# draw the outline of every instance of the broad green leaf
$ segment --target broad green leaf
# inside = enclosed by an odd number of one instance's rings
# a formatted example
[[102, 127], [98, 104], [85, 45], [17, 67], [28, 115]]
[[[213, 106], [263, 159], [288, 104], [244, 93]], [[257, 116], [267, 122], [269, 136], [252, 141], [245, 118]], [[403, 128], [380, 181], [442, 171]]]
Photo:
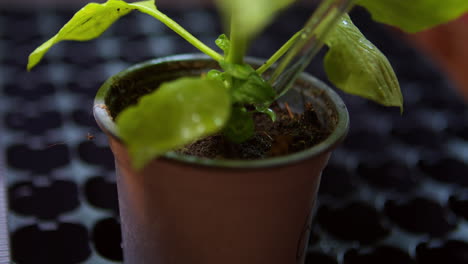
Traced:
[[468, 11], [468, 0], [377, 0], [358, 0], [356, 3], [365, 7], [371, 14], [374, 20], [401, 28], [403, 30], [412, 33], [424, 30], [439, 24], [445, 23], [449, 21], [457, 18]]
[[365, 38], [359, 30], [352, 22], [348, 15], [344, 15], [335, 28], [330, 32], [325, 41], [329, 48], [324, 60], [325, 70], [330, 81], [339, 88], [348, 93], [358, 95], [375, 101], [386, 106], [395, 106], [403, 108], [403, 99], [397, 78], [387, 58], [369, 41]]
[[223, 130], [223, 134], [226, 138], [232, 142], [237, 143], [241, 143], [249, 139], [253, 136], [255, 131], [255, 127], [254, 122], [252, 117], [252, 113], [250, 113], [244, 108], [246, 107], [241, 107], [237, 106], [232, 108], [232, 112], [230, 118], [227, 123]]
[[142, 2], [127, 3], [121, 0], [110, 0], [102, 4], [94, 3], [90, 3], [85, 6], [74, 15], [69, 22], [64, 25], [57, 34], [40, 46], [30, 54], [27, 67], [28, 71], [38, 64], [47, 51], [54, 45], [62, 41], [70, 40], [77, 41], [87, 41], [98, 37], [116, 21], [121, 17], [136, 9], [148, 14], [155, 11], [156, 7], [153, 0], [141, 1]]
[[226, 17], [232, 17], [231, 24], [232, 22], [231, 28], [235, 27], [239, 35], [248, 40], [250, 39], [258, 33], [267, 25], [271, 22], [274, 16], [282, 9], [293, 3], [296, 0], [222, 0], [217, 0], [217, 4]]
[[231, 106], [230, 98], [222, 82], [191, 77], [184, 77], [174, 81], [162, 84], [156, 91], [141, 98], [138, 104], [127, 108], [118, 115], [116, 121], [119, 135], [127, 145], [133, 164], [137, 168], [141, 168], [152, 159], [166, 152], [183, 146], [209, 134], [219, 131], [229, 119]]

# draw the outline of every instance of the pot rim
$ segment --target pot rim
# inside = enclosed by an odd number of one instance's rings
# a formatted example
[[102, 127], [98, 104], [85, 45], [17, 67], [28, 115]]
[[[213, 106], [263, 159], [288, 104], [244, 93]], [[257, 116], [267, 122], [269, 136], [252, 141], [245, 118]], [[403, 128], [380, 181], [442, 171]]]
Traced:
[[[215, 167], [221, 168], [244, 169], [262, 168], [271, 167], [283, 166], [302, 161], [332, 150], [343, 140], [347, 133], [349, 128], [349, 115], [346, 107], [339, 95], [323, 82], [315, 77], [307, 73], [302, 73], [299, 78], [312, 83], [319, 89], [325, 92], [336, 109], [338, 120], [335, 128], [332, 132], [326, 139], [310, 148], [305, 150], [287, 155], [262, 159], [252, 160], [241, 160], [213, 159], [191, 156], [170, 151], [157, 158], [168, 161], [181, 163], [187, 165]], [[93, 112], [96, 121], [100, 127], [108, 136], [121, 143], [124, 144], [117, 134], [116, 125], [106, 109], [105, 104], [105, 97], [115, 79], [118, 79], [130, 72], [136, 71], [151, 65], [174, 61], [211, 61], [211, 58], [203, 54], [195, 54], [182, 54], [174, 55], [148, 60], [131, 66], [107, 79], [99, 89], [94, 100]], [[261, 60], [249, 57], [247, 61], [255, 63], [264, 63]]]

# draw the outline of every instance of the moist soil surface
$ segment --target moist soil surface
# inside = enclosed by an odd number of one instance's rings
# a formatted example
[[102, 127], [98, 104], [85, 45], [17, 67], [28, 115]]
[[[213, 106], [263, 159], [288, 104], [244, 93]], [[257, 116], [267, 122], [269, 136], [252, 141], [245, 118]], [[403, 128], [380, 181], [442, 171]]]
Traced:
[[256, 131], [254, 137], [241, 144], [231, 143], [220, 134], [216, 134], [199, 140], [177, 151], [179, 153], [207, 158], [214, 159], [239, 159], [243, 160], [262, 159], [266, 158], [286, 155], [304, 150], [311, 147], [324, 140], [331, 132], [323, 128], [318, 119], [315, 111], [311, 105], [307, 105], [305, 113], [299, 114], [291, 112], [286, 104], [285, 110], [275, 106], [273, 108], [277, 115], [277, 119], [274, 123], [268, 115], [259, 113], [254, 114], [254, 119]]

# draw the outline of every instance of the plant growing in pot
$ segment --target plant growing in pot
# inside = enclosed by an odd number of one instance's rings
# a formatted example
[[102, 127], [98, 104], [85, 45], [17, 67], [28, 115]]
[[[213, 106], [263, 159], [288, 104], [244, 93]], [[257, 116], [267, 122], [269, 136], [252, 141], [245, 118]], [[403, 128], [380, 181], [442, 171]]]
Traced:
[[[348, 125], [348, 118], [345, 106], [336, 94], [322, 82], [306, 74], [298, 75], [323, 42], [330, 48], [325, 58], [325, 68], [331, 81], [339, 88], [389, 106], [402, 107], [402, 98], [396, 77], [387, 60], [355, 27], [348, 16], [339, 14], [349, 7], [350, 1], [324, 1], [304, 27], [266, 61], [244, 58], [248, 45], [277, 12], [291, 4], [292, 0], [258, 1], [218, 1], [221, 13], [229, 18], [229, 37], [222, 35], [215, 42], [224, 51], [222, 55], [202, 43], [174, 21], [159, 11], [152, 0], [129, 3], [119, 0], [110, 0], [103, 4], [92, 3], [85, 6], [52, 38], [30, 54], [28, 69], [34, 67], [52, 46], [63, 40], [89, 40], [97, 37], [119, 18], [136, 9], [158, 19], [208, 56], [180, 55], [140, 63], [108, 79], [97, 93], [94, 108], [96, 120], [107, 135], [115, 157], [125, 263], [301, 263], [310, 227], [311, 214], [322, 171], [334, 146], [345, 136]], [[382, 1], [362, 0], [357, 3], [369, 8], [377, 20], [393, 23], [412, 32], [455, 17], [468, 8], [461, 0], [444, 4], [460, 7], [447, 12], [432, 9], [431, 1], [403, 4], [390, 0]], [[426, 14], [429, 7], [433, 17], [420, 17], [413, 14]], [[270, 67], [281, 58], [276, 67]]]

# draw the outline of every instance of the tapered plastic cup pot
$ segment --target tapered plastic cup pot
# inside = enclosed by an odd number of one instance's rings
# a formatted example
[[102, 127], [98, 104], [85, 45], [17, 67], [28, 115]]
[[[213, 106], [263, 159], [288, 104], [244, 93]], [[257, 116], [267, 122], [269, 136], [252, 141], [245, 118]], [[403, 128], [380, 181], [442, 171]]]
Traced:
[[[115, 160], [123, 245], [124, 263], [129, 264], [287, 264], [304, 264], [304, 257], [310, 231], [313, 211], [322, 172], [334, 148], [344, 137], [348, 128], [348, 113], [341, 99], [326, 85], [310, 75], [303, 74], [290, 92], [279, 100], [280, 105], [286, 102], [293, 111], [302, 112], [306, 102], [312, 104], [323, 127], [331, 131], [329, 136], [322, 142], [306, 150], [285, 156], [256, 160], [219, 160], [194, 157], [171, 152], [153, 160], [141, 170], [135, 170], [131, 165], [125, 144], [119, 139], [112, 116], [128, 105], [136, 102], [141, 90], [157, 87], [159, 83], [187, 75], [194, 76], [218, 67], [216, 63], [205, 56], [190, 54], [153, 60], [136, 65], [112, 77], [100, 88], [95, 99], [94, 114], [98, 124], [107, 135]], [[258, 61], [250, 60], [253, 65]]]

